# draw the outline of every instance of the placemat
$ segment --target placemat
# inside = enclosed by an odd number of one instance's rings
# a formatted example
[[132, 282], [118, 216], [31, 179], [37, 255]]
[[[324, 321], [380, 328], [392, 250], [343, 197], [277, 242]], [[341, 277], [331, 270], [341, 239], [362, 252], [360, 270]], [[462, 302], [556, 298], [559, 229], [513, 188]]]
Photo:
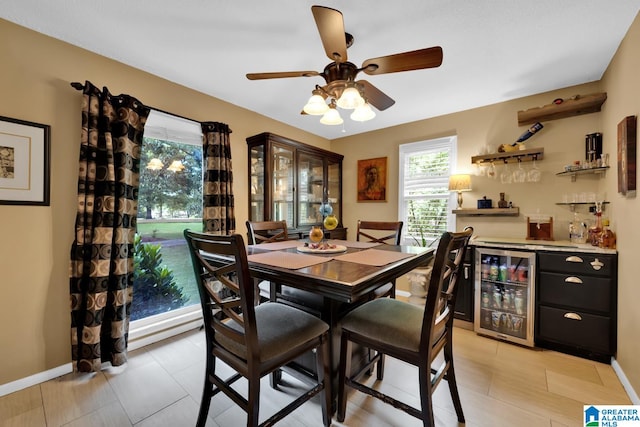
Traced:
[[265, 243], [255, 245], [251, 245], [252, 247], [256, 247], [260, 249], [271, 250], [280, 250], [297, 247], [302, 243], [298, 240], [286, 240], [280, 241], [275, 242]]
[[248, 255], [248, 261], [272, 266], [290, 269], [298, 269], [325, 262], [329, 261], [333, 258], [320, 256], [304, 254], [285, 252], [276, 252], [275, 251], [256, 254]]
[[412, 254], [373, 249], [369, 249], [361, 251], [346, 254], [334, 257], [335, 260], [344, 261], [361, 264], [375, 266], [383, 266], [402, 259], [415, 256]]
[[340, 240], [332, 239], [327, 242], [333, 244], [340, 245], [352, 248], [356, 248], [365, 249], [370, 248], [381, 245], [381, 243], [373, 242], [364, 242], [356, 241]]

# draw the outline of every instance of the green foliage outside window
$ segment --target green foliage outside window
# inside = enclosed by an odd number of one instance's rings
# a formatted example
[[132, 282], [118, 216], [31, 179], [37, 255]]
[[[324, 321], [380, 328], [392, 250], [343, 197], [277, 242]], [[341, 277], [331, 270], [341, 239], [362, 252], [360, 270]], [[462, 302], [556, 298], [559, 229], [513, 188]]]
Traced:
[[177, 286], [172, 270], [163, 264], [160, 244], [142, 243], [140, 235], [136, 234], [134, 238], [134, 291], [131, 309], [131, 321], [162, 313], [182, 307], [188, 302], [189, 298], [183, 294], [182, 287]]

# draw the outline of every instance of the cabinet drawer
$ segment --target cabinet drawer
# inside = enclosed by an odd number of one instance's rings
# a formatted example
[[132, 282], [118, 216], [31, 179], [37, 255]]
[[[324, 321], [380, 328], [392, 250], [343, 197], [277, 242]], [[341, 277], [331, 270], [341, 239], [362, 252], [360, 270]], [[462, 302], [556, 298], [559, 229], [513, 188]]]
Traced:
[[611, 279], [591, 276], [544, 272], [540, 272], [539, 277], [538, 289], [539, 301], [542, 304], [554, 304], [572, 307], [582, 310], [590, 311], [594, 310], [606, 313], [610, 313], [611, 307]]
[[[574, 312], [540, 305], [539, 309], [538, 326], [538, 337], [543, 339], [557, 342], [607, 354], [611, 354], [611, 319], [608, 317], [589, 314], [578, 311]], [[575, 320], [565, 316], [574, 316], [578, 317], [582, 320]]]
[[598, 276], [614, 277], [617, 270], [616, 261], [616, 255], [561, 252], [549, 253], [543, 252], [539, 252], [538, 257], [538, 267], [540, 271], [548, 271], [565, 272], [571, 274], [586, 274]]

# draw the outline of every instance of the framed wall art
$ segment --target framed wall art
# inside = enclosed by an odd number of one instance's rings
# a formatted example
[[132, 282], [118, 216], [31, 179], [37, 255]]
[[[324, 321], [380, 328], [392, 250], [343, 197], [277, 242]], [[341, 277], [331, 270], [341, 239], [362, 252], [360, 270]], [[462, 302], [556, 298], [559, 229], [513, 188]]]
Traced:
[[0, 204], [9, 205], [34, 205], [49, 206], [50, 202], [50, 126], [6, 117], [0, 116]]
[[357, 183], [358, 187], [357, 198], [357, 202], [382, 202], [386, 201], [387, 169], [387, 157], [379, 157], [370, 159], [358, 160], [357, 167]]
[[618, 178], [618, 192], [626, 196], [628, 192], [636, 192], [636, 116], [627, 116], [617, 125], [617, 156]]

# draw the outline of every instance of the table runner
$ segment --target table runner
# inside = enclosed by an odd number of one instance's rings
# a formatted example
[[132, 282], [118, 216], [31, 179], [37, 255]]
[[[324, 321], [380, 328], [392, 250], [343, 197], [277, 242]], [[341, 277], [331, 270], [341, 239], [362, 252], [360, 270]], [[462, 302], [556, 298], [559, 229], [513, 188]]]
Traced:
[[383, 266], [409, 257], [413, 257], [416, 254], [412, 254], [374, 249], [367, 249], [365, 250], [346, 254], [334, 257], [335, 260], [343, 261], [374, 266]]
[[325, 262], [329, 261], [333, 258], [329, 257], [295, 253], [273, 251], [257, 254], [248, 255], [248, 261], [252, 262], [290, 269], [298, 269]]

